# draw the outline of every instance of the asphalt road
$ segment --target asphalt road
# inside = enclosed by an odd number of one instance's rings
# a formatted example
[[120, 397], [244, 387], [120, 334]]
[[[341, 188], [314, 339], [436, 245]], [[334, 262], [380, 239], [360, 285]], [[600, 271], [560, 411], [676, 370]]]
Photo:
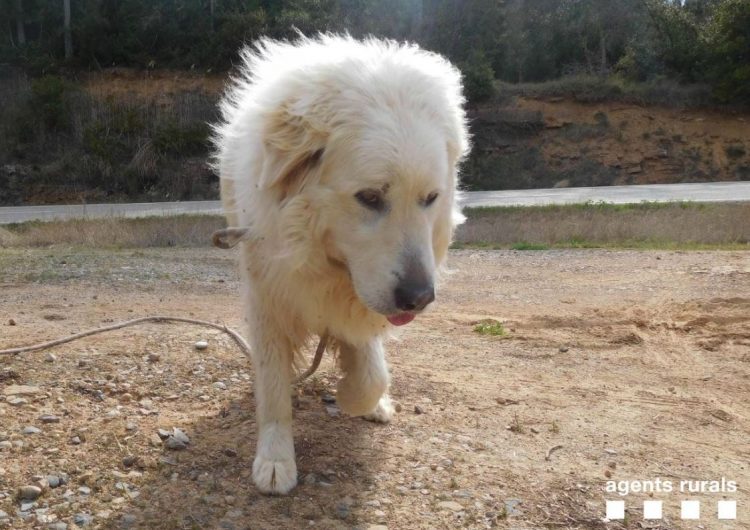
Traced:
[[[585, 203], [591, 201], [623, 204], [647, 201], [663, 202], [676, 201], [711, 202], [750, 201], [750, 182], [723, 182], [719, 183], [701, 183], [591, 187], [477, 192], [464, 192], [459, 200], [464, 207], [563, 204]], [[0, 207], [0, 224], [16, 223], [33, 220], [49, 220], [79, 218], [126, 217], [138, 217], [183, 214], [221, 214], [220, 201], [191, 201], [187, 202], [166, 202], [144, 203], [32, 206], [10, 207]]]

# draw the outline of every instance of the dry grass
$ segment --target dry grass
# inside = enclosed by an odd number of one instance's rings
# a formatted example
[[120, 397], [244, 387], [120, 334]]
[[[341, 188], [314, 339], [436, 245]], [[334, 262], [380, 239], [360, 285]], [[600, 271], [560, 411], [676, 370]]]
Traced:
[[631, 205], [595, 204], [533, 207], [481, 208], [467, 211], [468, 221], [458, 230], [456, 242], [459, 246], [512, 246], [521, 244], [533, 248], [540, 245], [586, 247], [584, 246], [667, 247], [698, 248], [716, 246], [747, 246], [750, 241], [750, 203], [725, 203], [711, 204], [689, 203], [644, 203]]
[[211, 244], [211, 234], [216, 230], [225, 226], [224, 218], [218, 216], [198, 215], [182, 215], [178, 216], [150, 217], [135, 219], [129, 219], [117, 217], [51, 222], [30, 222], [0, 227], [0, 247], [38, 247], [59, 244], [100, 248], [127, 248], [189, 246], [207, 246]]
[[[701, 204], [697, 203], [644, 203], [632, 205], [591, 204], [535, 207], [510, 207], [470, 209], [466, 213], [469, 220], [457, 231], [456, 246], [503, 247], [525, 250], [539, 250], [551, 247], [629, 247], [698, 249], [705, 248], [750, 248], [750, 203]], [[212, 232], [225, 226], [224, 219], [218, 216], [198, 215], [167, 216], [135, 219], [115, 218], [45, 222], [30, 222], [0, 227], [0, 247], [40, 247], [58, 244], [98, 248], [131, 248], [185, 246], [210, 246]]]

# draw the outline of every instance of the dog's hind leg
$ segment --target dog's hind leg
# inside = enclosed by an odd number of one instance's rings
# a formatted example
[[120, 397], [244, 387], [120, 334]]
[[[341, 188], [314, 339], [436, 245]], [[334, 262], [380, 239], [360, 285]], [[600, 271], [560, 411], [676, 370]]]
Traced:
[[341, 344], [340, 359], [341, 367], [345, 375], [338, 383], [337, 394], [337, 400], [342, 410], [353, 416], [364, 416], [369, 419], [385, 423], [389, 421], [393, 414], [393, 407], [387, 394], [389, 382], [389, 375], [381, 339], [377, 338], [359, 347]]
[[256, 417], [258, 432], [257, 452], [253, 465], [253, 481], [261, 492], [274, 494], [285, 494], [295, 487], [297, 480], [297, 472], [292, 430], [292, 409], [290, 387], [292, 372], [291, 350], [283, 334], [272, 322], [268, 322], [255, 315], [256, 325], [251, 325], [253, 363], [256, 374], [255, 395], [257, 412]]

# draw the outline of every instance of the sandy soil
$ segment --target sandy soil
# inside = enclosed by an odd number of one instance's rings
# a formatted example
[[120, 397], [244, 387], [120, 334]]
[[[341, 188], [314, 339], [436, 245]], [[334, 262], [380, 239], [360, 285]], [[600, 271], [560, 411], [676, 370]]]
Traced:
[[[263, 497], [251, 485], [250, 468], [256, 434], [253, 416], [252, 369], [225, 335], [188, 326], [155, 324], [90, 338], [46, 352], [0, 357], [0, 517], [0, 528], [43, 528], [92, 516], [88, 528], [381, 528], [613, 528], [750, 528], [750, 252], [697, 252], [558, 250], [537, 252], [457, 251], [451, 255], [452, 270], [433, 309], [407, 328], [388, 348], [393, 374], [392, 395], [403, 405], [393, 424], [384, 427], [339, 414], [331, 402], [337, 375], [329, 358], [316, 376], [295, 390], [295, 435], [301, 484], [289, 497]], [[26, 344], [145, 314], [174, 314], [240, 325], [237, 281], [231, 254], [205, 248], [104, 252], [41, 249], [0, 251], [0, 348]], [[738, 492], [607, 494], [607, 481], [672, 481], [677, 491], [681, 480], [722, 480], [737, 482]], [[23, 513], [16, 497], [17, 489], [49, 475], [67, 478], [67, 484], [48, 489]], [[187, 450], [166, 450], [156, 429], [182, 428], [191, 439]], [[488, 317], [505, 323], [507, 337], [476, 334], [474, 324]], [[625, 499], [626, 520], [605, 522], [605, 500]], [[716, 501], [737, 500], [737, 521], [716, 521]], [[642, 499], [663, 500], [663, 520], [643, 520]], [[680, 520], [680, 500], [701, 500], [701, 520]], [[35, 392], [18, 396], [12, 385], [36, 386]], [[193, 348], [199, 338], [210, 342], [205, 352]], [[28, 425], [42, 430], [35, 434], [21, 434]], [[43, 423], [44, 414], [57, 416], [57, 422]]]

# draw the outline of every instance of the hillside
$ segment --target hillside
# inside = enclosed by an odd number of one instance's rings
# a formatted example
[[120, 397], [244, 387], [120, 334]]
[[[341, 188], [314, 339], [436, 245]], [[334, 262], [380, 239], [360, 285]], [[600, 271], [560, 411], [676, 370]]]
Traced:
[[[0, 161], [0, 204], [13, 204], [207, 199], [218, 197], [218, 179], [206, 168], [208, 123], [215, 119], [215, 105], [224, 84], [224, 78], [183, 71], [143, 71], [115, 68], [81, 77], [75, 82], [56, 82], [56, 78], [0, 80], [14, 99], [0, 115], [9, 149]], [[463, 171], [463, 182], [468, 189], [506, 189], [627, 184], [750, 180], [750, 114], [699, 108], [671, 108], [611, 102], [586, 103], [563, 97], [501, 96], [494, 103], [475, 106], [469, 113], [475, 148]], [[48, 130], [50, 118], [55, 118], [56, 131]], [[7, 86], [12, 82], [18, 88], [13, 93]]]

